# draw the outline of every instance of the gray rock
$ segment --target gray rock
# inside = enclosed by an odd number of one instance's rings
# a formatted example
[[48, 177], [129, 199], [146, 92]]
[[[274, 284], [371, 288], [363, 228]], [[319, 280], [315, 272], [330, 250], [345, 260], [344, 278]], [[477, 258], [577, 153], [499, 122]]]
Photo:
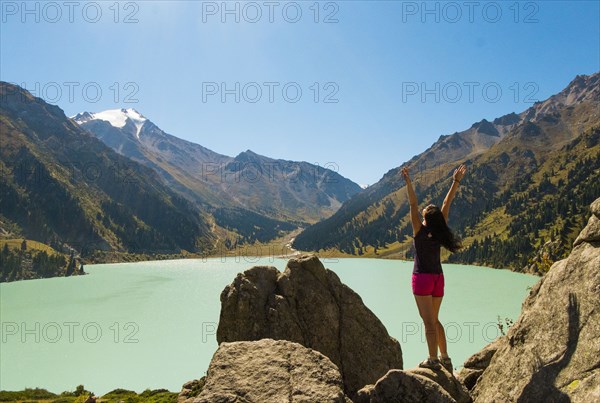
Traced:
[[405, 372], [427, 378], [441, 386], [457, 403], [469, 403], [473, 401], [467, 389], [454, 375], [443, 368], [435, 371], [430, 369], [422, 368], [416, 368], [405, 371]]
[[484, 369], [488, 367], [491, 360], [493, 356], [497, 351], [499, 347], [502, 343], [506, 341], [506, 336], [501, 336], [486, 346], [481, 350], [470, 357], [464, 362], [464, 368], [480, 369]]
[[573, 247], [577, 246], [583, 242], [600, 242], [600, 198], [591, 204], [590, 208], [592, 213], [585, 228], [581, 232], [575, 241]]
[[335, 273], [325, 268], [315, 255], [305, 255], [290, 260], [283, 274], [273, 267], [255, 267], [237, 275], [233, 283], [226, 287], [221, 294], [221, 311], [217, 337], [218, 343], [267, 338], [293, 341], [323, 353], [338, 367], [341, 373], [347, 395], [353, 397], [356, 391], [365, 385], [374, 383], [390, 369], [402, 369], [402, 354], [398, 341], [390, 336], [382, 323], [364, 304], [360, 296], [341, 282]]
[[590, 208], [593, 215], [600, 219], [600, 198], [598, 198], [591, 204]]
[[323, 354], [296, 343], [283, 340], [262, 339], [257, 341], [227, 342], [221, 343], [214, 355], [207, 371], [206, 382], [200, 394], [192, 402], [197, 403], [313, 403], [317, 402], [330, 403], [353, 403], [344, 394], [341, 376], [337, 367]]
[[[581, 233], [579, 239], [568, 257], [553, 264], [550, 270], [531, 291], [524, 303], [521, 316], [509, 330], [505, 339], [500, 341], [496, 353], [492, 356], [488, 367], [483, 371], [472, 392], [475, 402], [517, 402], [521, 403], [536, 402], [587, 402], [598, 401], [600, 393], [600, 244], [597, 237], [588, 235], [595, 233], [597, 222], [592, 219]], [[592, 204], [592, 211], [596, 219], [600, 213], [600, 198]]]
[[182, 387], [182, 391], [178, 395], [177, 403], [192, 403], [195, 397], [199, 395], [203, 388], [207, 377], [202, 377], [201, 379], [189, 381], [185, 383]]
[[470, 391], [474, 388], [476, 384], [478, 379], [480, 378], [484, 371], [483, 369], [462, 368], [458, 374], [457, 377], [462, 384]]
[[368, 385], [358, 391], [353, 403], [456, 403], [456, 400], [437, 383], [426, 377], [413, 372], [398, 370], [390, 370], [386, 375], [381, 378], [373, 385]]
[[464, 367], [458, 372], [457, 377], [460, 382], [469, 390], [472, 390], [480, 376], [489, 365], [493, 356], [501, 345], [506, 341], [506, 336], [502, 336], [486, 346], [481, 350], [470, 357], [464, 362]]
[[578, 236], [574, 242], [573, 247], [577, 246], [583, 242], [596, 242], [600, 241], [600, 220], [594, 214], [589, 218], [588, 223]]
[[465, 386], [449, 372], [443, 368], [436, 371], [424, 368], [417, 368], [403, 371], [397, 370], [391, 370], [374, 384], [366, 386], [359, 390], [354, 400], [355, 403], [402, 402], [417, 402], [426, 401], [430, 402], [447, 401], [462, 403], [468, 403], [472, 402], [471, 396]]

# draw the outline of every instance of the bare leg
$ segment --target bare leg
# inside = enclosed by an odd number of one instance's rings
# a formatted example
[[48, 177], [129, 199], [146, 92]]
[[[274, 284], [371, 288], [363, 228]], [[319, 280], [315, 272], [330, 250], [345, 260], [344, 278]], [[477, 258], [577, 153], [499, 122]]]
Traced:
[[434, 309], [432, 296], [419, 296], [415, 295], [415, 299], [418, 307], [420, 316], [423, 320], [425, 327], [425, 331], [429, 354], [429, 358], [433, 359], [437, 359], [438, 344], [437, 319]]
[[439, 312], [442, 300], [443, 297], [432, 297], [432, 301], [435, 318], [437, 325], [437, 339], [441, 356], [446, 357], [448, 356], [447, 349], [447, 345], [444, 328], [438, 318], [439, 316]]

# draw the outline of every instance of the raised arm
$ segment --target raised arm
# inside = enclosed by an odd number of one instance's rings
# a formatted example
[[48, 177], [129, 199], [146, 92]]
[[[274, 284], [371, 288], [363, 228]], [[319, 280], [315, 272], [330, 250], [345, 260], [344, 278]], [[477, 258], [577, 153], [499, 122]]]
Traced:
[[413, 188], [411, 180], [409, 174], [408, 170], [405, 166], [402, 170], [402, 173], [406, 182], [410, 207], [410, 211], [411, 219], [413, 230], [413, 235], [416, 235], [420, 229], [422, 225], [418, 210], [418, 204], [416, 195]]
[[451, 186], [443, 202], [441, 210], [445, 220], [448, 221], [449, 212], [450, 206], [454, 198], [460, 182], [464, 176], [466, 171], [466, 167], [463, 163], [454, 171], [453, 176], [453, 181]]

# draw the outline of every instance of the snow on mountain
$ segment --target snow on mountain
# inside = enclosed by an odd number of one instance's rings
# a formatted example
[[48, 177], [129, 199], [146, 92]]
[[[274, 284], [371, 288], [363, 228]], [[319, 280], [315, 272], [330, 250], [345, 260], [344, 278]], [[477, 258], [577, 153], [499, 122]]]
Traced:
[[[286, 219], [296, 222], [315, 222], [334, 213], [345, 200], [360, 191], [358, 185], [333, 171], [312, 164], [268, 158], [247, 150], [234, 158], [219, 154], [198, 144], [179, 138], [167, 133], [133, 109], [117, 109], [97, 113], [83, 112], [72, 118], [75, 122], [120, 154], [153, 169], [172, 189], [195, 203], [213, 208], [238, 209], [278, 220]], [[237, 216], [230, 212], [222, 216], [236, 225], [252, 227], [247, 220], [236, 224]]]
[[129, 119], [136, 127], [136, 136], [139, 140], [139, 135], [142, 128], [147, 119], [133, 108], [128, 109], [113, 109], [95, 113], [85, 112], [76, 115], [73, 119], [79, 124], [85, 123], [94, 120], [102, 120], [106, 121], [116, 128], [123, 128]]

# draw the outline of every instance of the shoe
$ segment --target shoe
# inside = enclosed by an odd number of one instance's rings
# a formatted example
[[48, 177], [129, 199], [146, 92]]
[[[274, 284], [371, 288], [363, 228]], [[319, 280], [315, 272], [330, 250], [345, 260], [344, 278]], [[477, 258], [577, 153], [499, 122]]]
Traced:
[[432, 369], [436, 370], [440, 369], [440, 361], [437, 359], [432, 359], [428, 358], [418, 364], [419, 367], [424, 368]]
[[447, 357], [445, 358], [441, 356], [439, 357], [439, 361], [444, 368], [449, 372], [452, 374], [453, 372], [453, 366], [450, 357]]

